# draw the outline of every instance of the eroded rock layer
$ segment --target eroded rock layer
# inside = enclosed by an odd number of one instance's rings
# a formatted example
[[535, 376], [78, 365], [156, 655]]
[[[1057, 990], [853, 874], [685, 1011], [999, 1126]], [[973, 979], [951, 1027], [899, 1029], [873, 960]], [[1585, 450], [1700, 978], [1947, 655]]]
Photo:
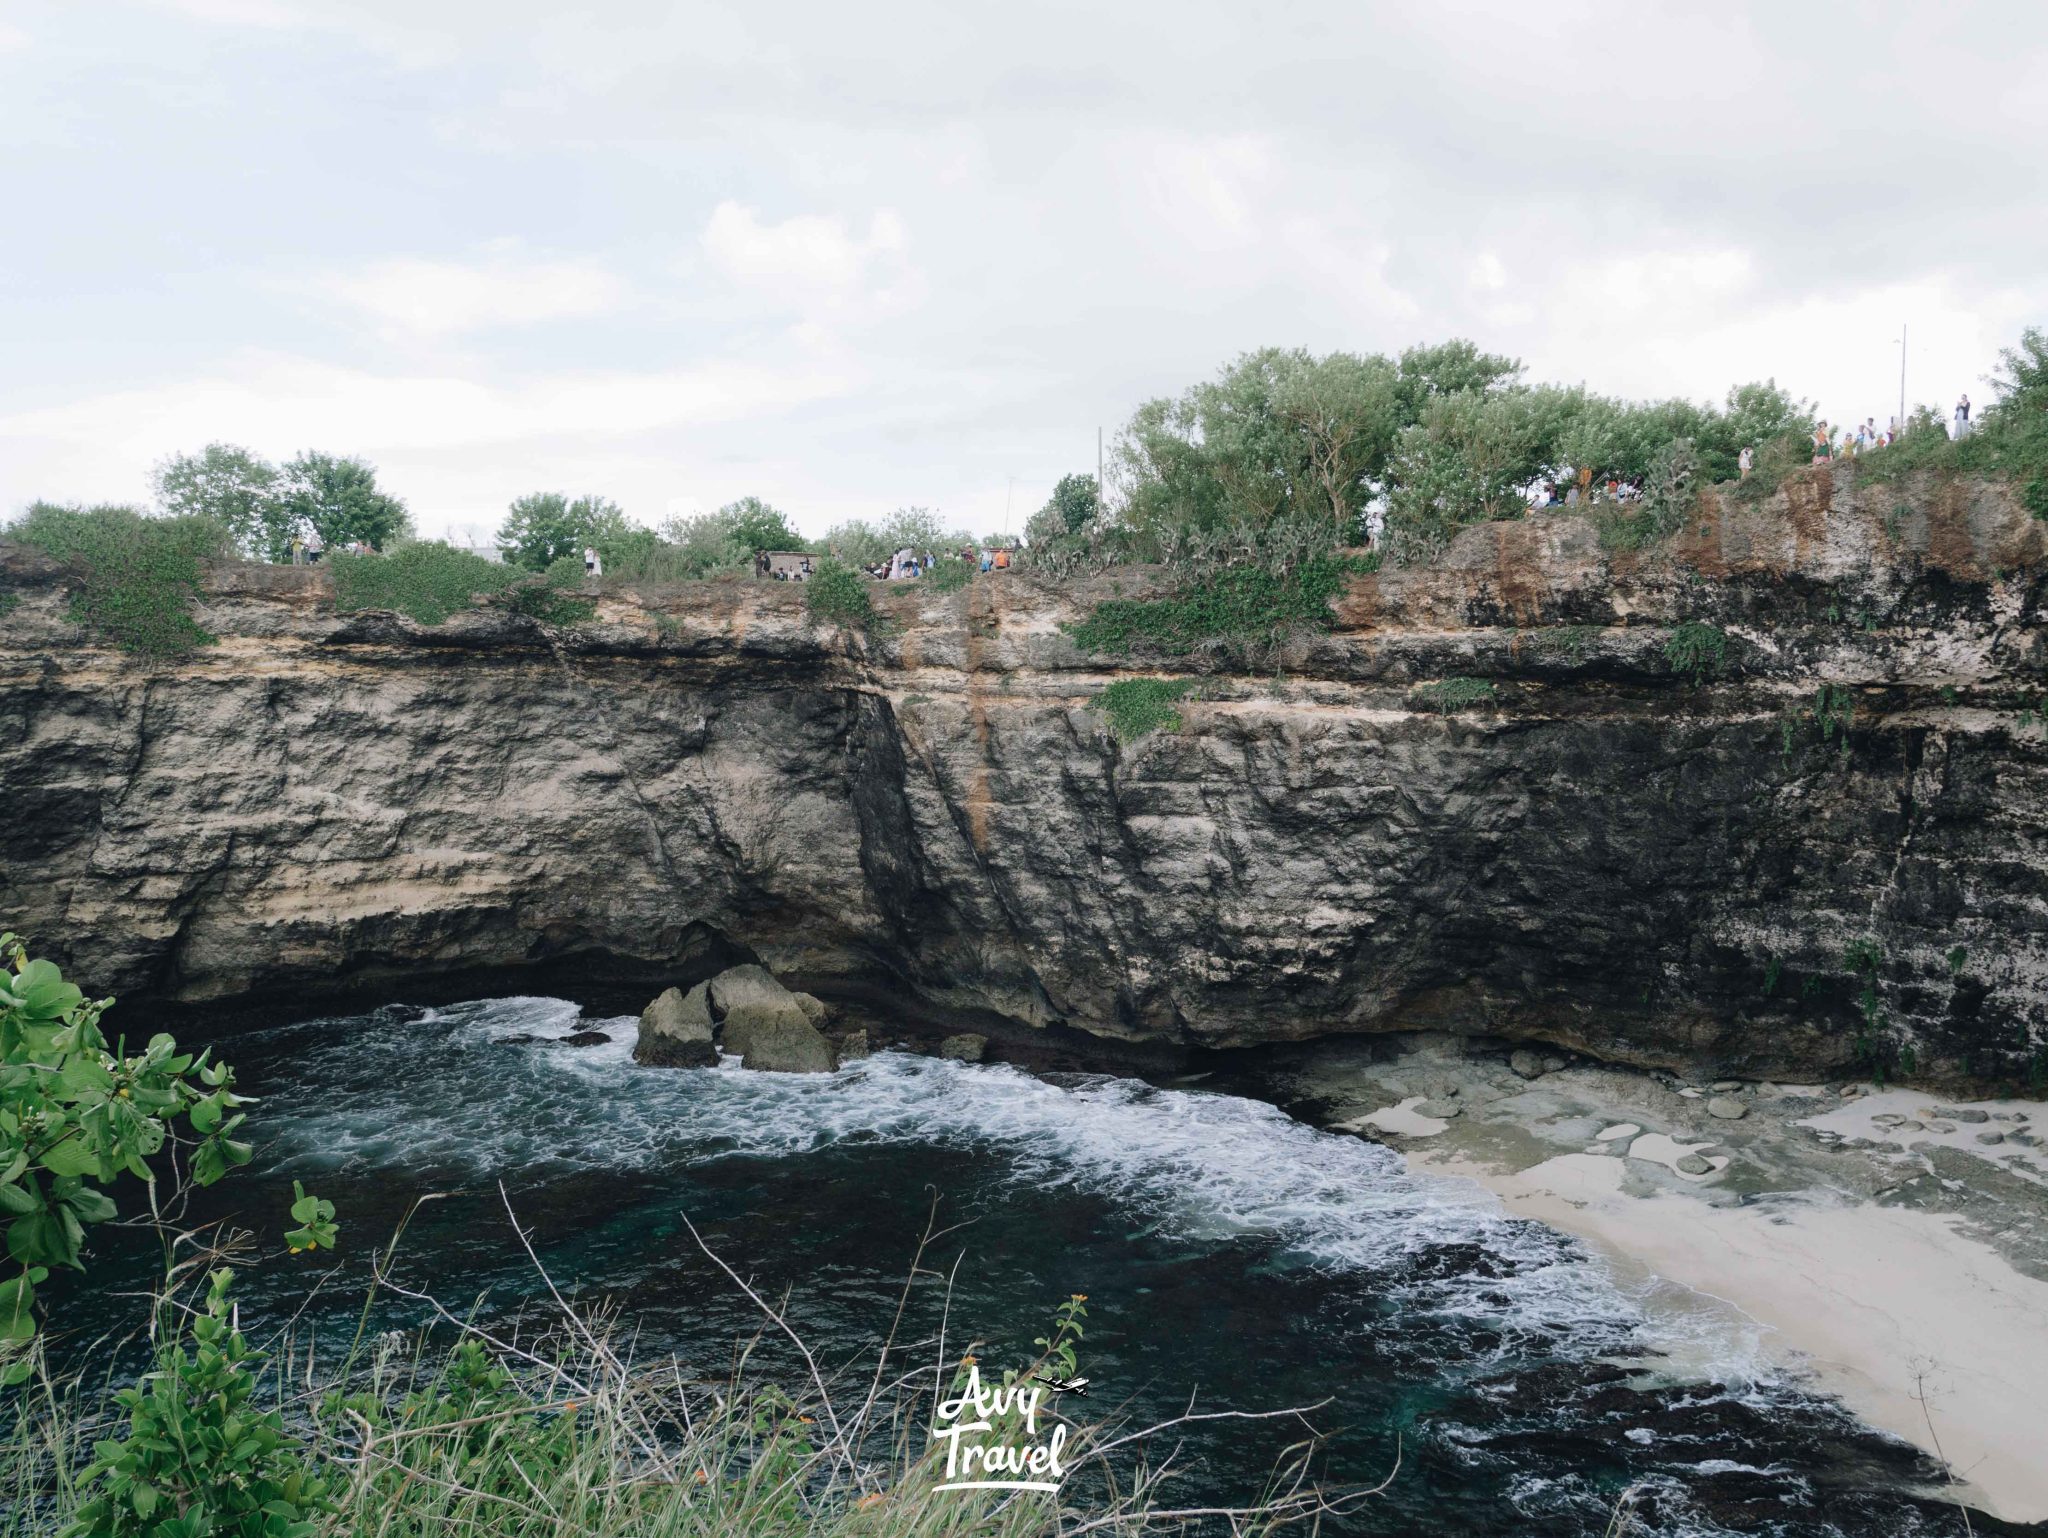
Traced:
[[[1120, 745], [1089, 701], [1114, 674], [1061, 633], [1110, 583], [1044, 588], [1013, 572], [947, 595], [891, 591], [872, 638], [808, 624], [797, 586], [711, 583], [604, 600], [595, 624], [554, 634], [503, 610], [478, 610], [430, 631], [388, 614], [336, 615], [322, 572], [230, 567], [212, 576], [200, 616], [221, 642], [168, 667], [124, 658], [69, 622], [63, 575], [27, 551], [6, 551], [0, 582], [20, 600], [0, 622], [0, 763], [11, 817], [0, 865], [0, 916], [105, 992], [166, 1000], [320, 996], [379, 982], [584, 953], [686, 984], [748, 954], [817, 991], [918, 999], [980, 1019], [1209, 1046], [1415, 1026], [1542, 1040], [1617, 1060], [1815, 1077], [1873, 1060], [1933, 1078], [2023, 1077], [2048, 1065], [2048, 748], [2042, 714], [2043, 528], [1993, 485], [1865, 486], [1819, 471], [1753, 508], [1713, 497], [1667, 550], [1609, 553], [1583, 519], [1549, 515], [1467, 531], [1439, 568], [1353, 577], [1333, 629], [1246, 666], [1220, 656], [1128, 666], [1200, 679], [1179, 729]], [[1721, 665], [1704, 679], [1672, 665], [1678, 625], [1707, 625], [1724, 638]], [[1445, 714], [1426, 686], [1458, 678], [1478, 700]]]

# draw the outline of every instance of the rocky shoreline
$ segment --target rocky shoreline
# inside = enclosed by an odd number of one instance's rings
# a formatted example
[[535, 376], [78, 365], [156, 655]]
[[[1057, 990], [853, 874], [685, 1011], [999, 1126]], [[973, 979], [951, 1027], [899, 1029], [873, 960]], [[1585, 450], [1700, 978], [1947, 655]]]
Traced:
[[2048, 1102], [2004, 1100], [1951, 1104], [1915, 1091], [1853, 1082], [1818, 1085], [1695, 1079], [1509, 1050], [1505, 1043], [1427, 1035], [1274, 1047], [1250, 1079], [1316, 1125], [1374, 1139], [1400, 1151], [1418, 1175], [1479, 1183], [1509, 1209], [1582, 1238], [1646, 1284], [1674, 1284], [1670, 1307], [1726, 1311], [1731, 1325], [1755, 1330], [1772, 1360], [1810, 1375], [1863, 1419], [1947, 1461], [1968, 1504], [2013, 1522], [2048, 1522], [2048, 1206]]

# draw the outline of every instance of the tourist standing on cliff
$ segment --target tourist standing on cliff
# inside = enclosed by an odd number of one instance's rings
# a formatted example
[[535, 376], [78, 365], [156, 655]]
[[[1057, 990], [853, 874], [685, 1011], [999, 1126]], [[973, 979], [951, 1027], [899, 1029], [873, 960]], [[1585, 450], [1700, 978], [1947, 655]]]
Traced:
[[594, 578], [601, 575], [601, 559], [594, 547], [586, 547], [583, 553], [584, 565], [587, 578]]
[[1953, 436], [1959, 439], [1967, 435], [1971, 429], [1970, 421], [1971, 405], [1968, 395], [1964, 393], [1960, 397], [1954, 412], [1955, 427]]
[[1832, 457], [1832, 442], [1828, 424], [1823, 421], [1818, 423], [1812, 435], [1813, 454], [1812, 463], [1816, 465], [1828, 462]]
[[1753, 449], [1749, 446], [1745, 446], [1739, 451], [1738, 460], [1739, 478], [1747, 478], [1753, 468], [1754, 456]]

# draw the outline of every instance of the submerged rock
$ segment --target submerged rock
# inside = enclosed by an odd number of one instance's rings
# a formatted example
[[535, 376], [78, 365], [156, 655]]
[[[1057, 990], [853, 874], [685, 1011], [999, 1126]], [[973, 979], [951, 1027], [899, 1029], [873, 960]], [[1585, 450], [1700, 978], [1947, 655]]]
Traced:
[[593, 1029], [586, 1029], [555, 1039], [560, 1044], [577, 1047], [584, 1047], [608, 1044], [612, 1039], [609, 1034]]
[[1748, 1106], [1742, 1101], [1726, 1095], [1714, 1095], [1706, 1101], [1706, 1110], [1709, 1115], [1718, 1119], [1737, 1120], [1744, 1118], [1748, 1113]]
[[962, 1033], [947, 1037], [940, 1044], [938, 1054], [941, 1058], [971, 1063], [983, 1062], [987, 1046], [987, 1037], [972, 1033]]
[[714, 1066], [717, 1061], [707, 983], [699, 983], [686, 994], [671, 986], [649, 1004], [640, 1017], [639, 1034], [632, 1054], [635, 1061], [647, 1066], [692, 1067]]
[[1713, 1166], [1709, 1160], [1696, 1153], [1687, 1153], [1675, 1161], [1675, 1168], [1681, 1173], [1692, 1176], [1703, 1175], [1712, 1172]]

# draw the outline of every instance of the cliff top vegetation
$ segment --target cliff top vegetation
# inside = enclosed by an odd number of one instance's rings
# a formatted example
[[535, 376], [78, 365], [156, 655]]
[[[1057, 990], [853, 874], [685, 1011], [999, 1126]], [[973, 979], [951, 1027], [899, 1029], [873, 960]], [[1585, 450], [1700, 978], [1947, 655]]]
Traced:
[[[1106, 600], [1070, 632], [1094, 652], [1181, 654], [1213, 644], [1253, 649], [1328, 621], [1328, 605], [1350, 571], [1429, 563], [1470, 524], [1516, 518], [1551, 500], [1579, 504], [1610, 548], [1640, 548], [1672, 533], [1707, 486], [1731, 483], [1736, 498], [1763, 498], [1813, 457], [1818, 428], [1813, 407], [1769, 380], [1734, 385], [1719, 406], [1683, 400], [1635, 401], [1526, 380], [1521, 362], [1457, 340], [1386, 356], [1263, 348], [1180, 394], [1142, 403], [1116, 441], [1105, 497], [1092, 476], [1067, 475], [1028, 524], [1018, 563], [1051, 580], [1132, 564], [1165, 565], [1169, 580], [1163, 597]], [[753, 574], [760, 551], [830, 553], [850, 578], [907, 548], [953, 561], [963, 548], [1009, 542], [946, 528], [932, 510], [908, 506], [879, 521], [851, 520], [807, 542], [782, 511], [752, 496], [648, 530], [603, 496], [541, 492], [514, 500], [496, 540], [506, 565], [434, 542], [411, 542], [405, 505], [377, 489], [374, 469], [358, 460], [307, 452], [280, 468], [228, 444], [160, 466], [157, 510], [34, 506], [6, 532], [63, 560], [81, 579], [73, 615], [138, 653], [171, 655], [207, 641], [187, 610], [201, 561], [233, 553], [291, 560], [295, 541], [367, 546], [388, 555], [332, 557], [341, 608], [389, 607], [431, 625], [479, 599], [500, 601], [555, 624], [587, 617], [591, 605], [560, 590], [583, 580], [583, 552], [595, 551], [606, 583], [642, 586]], [[1881, 480], [1916, 471], [2004, 478], [2036, 516], [2048, 518], [2048, 336], [2033, 328], [2002, 353], [1995, 405], [1953, 437], [1935, 408], [1921, 406], [1887, 444], [1858, 453], [1857, 474]], [[845, 596], [810, 609], [821, 622], [845, 623]], [[942, 568], [945, 591], [964, 585], [973, 569]], [[520, 571], [548, 574], [547, 584], [519, 581]]]

